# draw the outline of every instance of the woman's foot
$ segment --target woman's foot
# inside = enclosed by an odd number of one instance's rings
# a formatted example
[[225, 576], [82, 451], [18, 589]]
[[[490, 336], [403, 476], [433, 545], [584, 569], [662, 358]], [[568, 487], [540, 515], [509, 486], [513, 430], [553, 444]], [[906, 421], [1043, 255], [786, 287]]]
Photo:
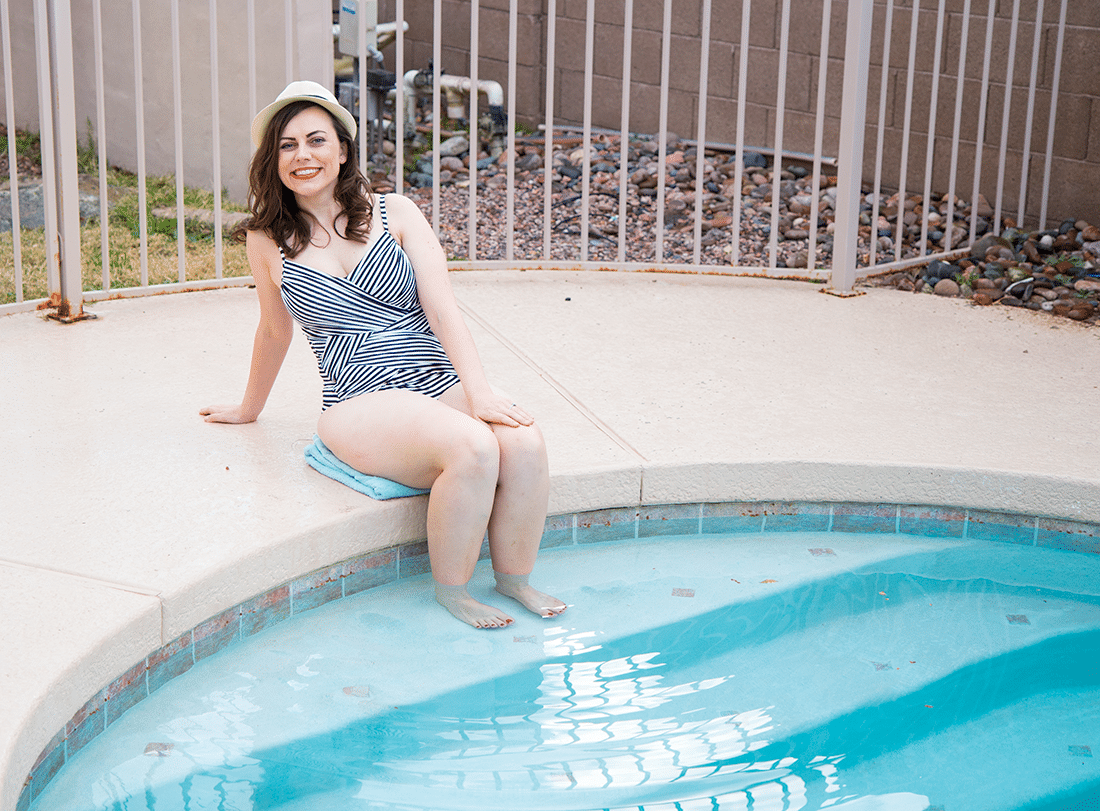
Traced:
[[436, 600], [458, 619], [476, 628], [483, 629], [502, 628], [512, 624], [514, 620], [503, 612], [475, 600], [468, 594], [465, 584], [457, 585], [442, 584], [434, 580]]
[[556, 598], [536, 590], [528, 584], [529, 575], [511, 575], [494, 572], [496, 583], [496, 590], [503, 595], [512, 598], [534, 613], [545, 618], [553, 617], [562, 613], [566, 608], [565, 604]]

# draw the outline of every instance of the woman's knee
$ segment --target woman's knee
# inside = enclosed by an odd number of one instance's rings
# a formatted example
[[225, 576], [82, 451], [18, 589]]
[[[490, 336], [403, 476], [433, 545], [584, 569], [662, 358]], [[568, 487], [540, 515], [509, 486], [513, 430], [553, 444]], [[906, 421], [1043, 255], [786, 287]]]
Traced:
[[470, 420], [471, 424], [459, 435], [447, 450], [445, 468], [449, 468], [466, 477], [491, 479], [495, 481], [498, 475], [501, 451], [496, 437], [491, 429], [480, 421]]
[[546, 445], [542, 434], [537, 425], [514, 427], [501, 426], [495, 431], [503, 464], [511, 462], [522, 462], [526, 464], [545, 464], [546, 458]]

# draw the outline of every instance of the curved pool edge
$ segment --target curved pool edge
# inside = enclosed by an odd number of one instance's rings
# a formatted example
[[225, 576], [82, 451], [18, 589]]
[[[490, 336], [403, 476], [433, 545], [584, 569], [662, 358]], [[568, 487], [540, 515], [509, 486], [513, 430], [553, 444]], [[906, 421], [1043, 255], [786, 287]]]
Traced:
[[[711, 462], [648, 464], [636, 472], [617, 468], [556, 477], [542, 548], [673, 535], [785, 531], [904, 532], [947, 538], [986, 540], [1100, 554], [1100, 485], [1083, 479], [945, 467], [802, 462], [725, 463]], [[290, 616], [368, 588], [427, 571], [426, 545], [422, 538], [405, 537], [396, 544], [376, 546], [275, 581], [227, 606], [225, 585], [245, 561], [233, 561], [201, 582], [177, 591], [175, 599], [206, 598], [187, 612], [207, 618], [151, 648], [138, 627], [149, 621], [146, 610], [69, 656], [69, 665], [27, 699], [27, 713], [4, 743], [11, 747], [1, 775], [0, 811], [25, 811], [65, 761], [127, 709], [199, 660]], [[385, 510], [395, 526], [408, 527], [412, 516], [422, 515], [423, 499], [410, 499]], [[363, 509], [332, 519], [325, 531], [347, 530], [362, 517]], [[115, 673], [108, 682], [80, 692], [88, 673]], [[167, 629], [173, 598], [160, 595], [161, 627]], [[273, 544], [287, 554], [303, 536], [295, 534]], [[265, 556], [250, 549], [248, 557], [258, 566]], [[638, 494], [632, 502], [624, 497], [629, 490]]]

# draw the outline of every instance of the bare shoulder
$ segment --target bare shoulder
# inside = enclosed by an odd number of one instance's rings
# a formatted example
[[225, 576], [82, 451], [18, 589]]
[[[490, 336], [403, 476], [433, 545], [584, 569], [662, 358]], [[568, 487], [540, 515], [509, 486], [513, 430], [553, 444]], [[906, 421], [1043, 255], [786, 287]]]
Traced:
[[401, 194], [389, 193], [384, 196], [387, 215], [391, 231], [401, 231], [423, 225], [427, 221], [418, 205], [412, 199]]
[[250, 255], [256, 254], [257, 256], [271, 252], [278, 253], [278, 246], [274, 240], [263, 230], [248, 230], [246, 233], [246, 249]]
[[280, 282], [282, 259], [278, 244], [265, 232], [261, 230], [249, 230], [246, 235], [246, 253], [254, 279], [262, 282], [269, 280], [276, 284]]

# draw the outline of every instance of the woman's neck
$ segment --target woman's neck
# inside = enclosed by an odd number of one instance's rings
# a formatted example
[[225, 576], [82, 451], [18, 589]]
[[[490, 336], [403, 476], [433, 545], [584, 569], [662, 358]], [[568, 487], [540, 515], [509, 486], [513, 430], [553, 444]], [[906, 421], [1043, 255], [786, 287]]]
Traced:
[[309, 214], [323, 227], [327, 230], [333, 227], [342, 210], [341, 206], [332, 194], [328, 194], [323, 197], [312, 197], [304, 198], [295, 194], [299, 209]]

